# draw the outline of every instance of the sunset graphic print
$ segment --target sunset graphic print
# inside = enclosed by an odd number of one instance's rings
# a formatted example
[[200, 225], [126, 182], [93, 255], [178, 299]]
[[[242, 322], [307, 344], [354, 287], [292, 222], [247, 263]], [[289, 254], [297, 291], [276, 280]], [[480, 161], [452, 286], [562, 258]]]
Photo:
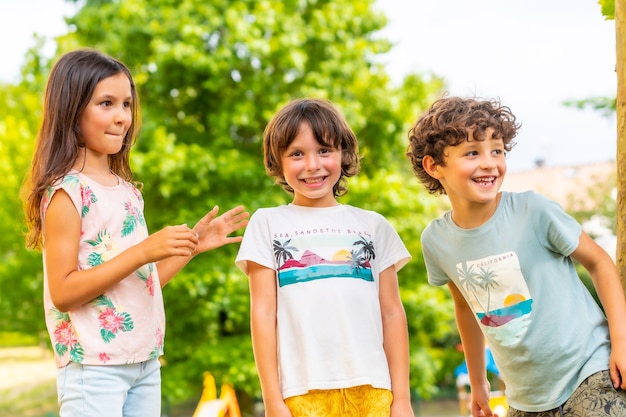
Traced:
[[273, 240], [274, 255], [277, 266], [279, 286], [283, 287], [289, 285], [323, 279], [335, 278], [358, 279], [369, 281], [374, 281], [370, 261], [376, 258], [373, 241], [363, 233], [358, 235], [329, 235], [300, 237], [281, 240], [277, 239]]
[[[533, 302], [522, 273], [518, 257], [514, 251], [475, 260], [467, 261], [457, 264], [457, 271], [460, 287], [464, 293], [469, 304], [486, 332], [505, 346], [514, 345], [527, 331], [531, 316]], [[501, 277], [507, 277], [506, 281]]]

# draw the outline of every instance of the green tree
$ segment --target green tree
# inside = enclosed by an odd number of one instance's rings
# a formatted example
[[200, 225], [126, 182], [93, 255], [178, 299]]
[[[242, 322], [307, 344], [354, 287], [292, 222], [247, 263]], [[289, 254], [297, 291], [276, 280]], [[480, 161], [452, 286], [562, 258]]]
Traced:
[[24, 227], [21, 202], [19, 196], [20, 189], [24, 175], [29, 166], [33, 148], [33, 139], [36, 134], [41, 116], [41, 94], [44, 78], [46, 62], [38, 58], [38, 52], [43, 44], [43, 39], [37, 38], [35, 46], [26, 55], [28, 63], [22, 69], [22, 82], [16, 85], [0, 85], [0, 168], [2, 204], [0, 208], [0, 292], [0, 328], [4, 331], [21, 331], [36, 335], [42, 332], [43, 327], [42, 303], [42, 272], [40, 255], [26, 250], [23, 237]]
[[[441, 200], [426, 193], [413, 176], [404, 155], [408, 126], [444, 87], [442, 79], [410, 75], [395, 86], [375, 58], [391, 49], [389, 42], [376, 36], [387, 20], [373, 9], [373, 0], [204, 1], [198, 0], [86, 0], [74, 16], [67, 19], [69, 33], [57, 39], [58, 54], [83, 46], [95, 47], [122, 60], [131, 68], [140, 93], [143, 115], [142, 134], [131, 156], [135, 177], [144, 184], [146, 218], [152, 232], [167, 224], [194, 222], [217, 203], [224, 209], [243, 203], [251, 212], [260, 207], [287, 203], [290, 197], [264, 173], [261, 149], [262, 130], [273, 113], [290, 99], [305, 96], [328, 98], [338, 105], [359, 137], [364, 157], [362, 173], [349, 181], [350, 193], [341, 201], [383, 213], [398, 229], [414, 258], [400, 273], [402, 296], [408, 314], [411, 337], [412, 388], [419, 394], [426, 397], [451, 369], [450, 352], [456, 337], [452, 307], [447, 293], [427, 285], [419, 238], [426, 223], [443, 209]], [[260, 395], [249, 335], [249, 298], [247, 278], [234, 266], [236, 244], [196, 258], [164, 290], [168, 327], [163, 377], [164, 395], [176, 400], [200, 394], [203, 371], [210, 370], [218, 381], [232, 382], [242, 395]], [[22, 109], [5, 104], [26, 92], [40, 101], [42, 82], [50, 65], [35, 52], [27, 57], [23, 84], [7, 91], [0, 105], [17, 116], [26, 115], [34, 122], [20, 134], [18, 125], [8, 127], [2, 143], [20, 147], [18, 160], [2, 153], [15, 175], [26, 172], [40, 104], [32, 102]], [[10, 279], [23, 279], [25, 286], [10, 304], [15, 309], [19, 298], [41, 308], [41, 259], [18, 248], [24, 241], [11, 229], [7, 241], [15, 247], [17, 265], [6, 271]], [[33, 315], [28, 325], [44, 326], [40, 314]], [[0, 216], [10, 216], [19, 208], [15, 205], [1, 211]]]

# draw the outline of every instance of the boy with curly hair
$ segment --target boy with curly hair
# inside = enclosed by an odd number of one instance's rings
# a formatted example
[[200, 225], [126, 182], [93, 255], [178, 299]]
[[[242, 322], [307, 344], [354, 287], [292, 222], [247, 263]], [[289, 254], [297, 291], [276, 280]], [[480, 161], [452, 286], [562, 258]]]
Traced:
[[[626, 327], [623, 323], [626, 312], [626, 303], [617, 270], [610, 256], [583, 231], [581, 226], [556, 203], [533, 191], [517, 193], [500, 191], [506, 171], [506, 156], [520, 127], [512, 111], [498, 101], [472, 98], [445, 97], [436, 101], [417, 121], [410, 131], [407, 156], [417, 177], [432, 194], [447, 194], [452, 209], [428, 225], [421, 238], [429, 283], [436, 286], [447, 285], [453, 298], [457, 324], [465, 352], [472, 393], [471, 410], [473, 417], [494, 415], [488, 404], [490, 389], [485, 370], [484, 343], [486, 338], [506, 386], [506, 396], [510, 407], [506, 417], [555, 416], [626, 416]], [[574, 261], [579, 262], [589, 273], [602, 304], [603, 312], [580, 280], [574, 267]]]

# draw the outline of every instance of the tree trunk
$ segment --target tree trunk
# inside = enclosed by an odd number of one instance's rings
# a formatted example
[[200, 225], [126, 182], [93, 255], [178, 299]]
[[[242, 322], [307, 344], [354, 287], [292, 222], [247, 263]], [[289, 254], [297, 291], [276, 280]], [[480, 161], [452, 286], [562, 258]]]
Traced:
[[617, 125], [617, 153], [616, 157], [617, 173], [617, 236], [616, 259], [617, 266], [619, 271], [623, 288], [626, 292], [626, 259], [625, 255], [626, 249], [626, 70], [624, 61], [626, 52], [626, 0], [615, 0], [616, 49], [617, 97], [616, 107]]

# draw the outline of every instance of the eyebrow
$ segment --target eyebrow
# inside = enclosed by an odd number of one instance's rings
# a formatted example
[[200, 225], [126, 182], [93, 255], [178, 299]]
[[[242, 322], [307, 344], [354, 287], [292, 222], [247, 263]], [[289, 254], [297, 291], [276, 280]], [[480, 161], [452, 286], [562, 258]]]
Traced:
[[[110, 99], [108, 100], [114, 99], [118, 99], [118, 97], [114, 95], [106, 93], [97, 96], [93, 96], [94, 99]], [[132, 101], [132, 96], [128, 96], [122, 99], [124, 101]]]

